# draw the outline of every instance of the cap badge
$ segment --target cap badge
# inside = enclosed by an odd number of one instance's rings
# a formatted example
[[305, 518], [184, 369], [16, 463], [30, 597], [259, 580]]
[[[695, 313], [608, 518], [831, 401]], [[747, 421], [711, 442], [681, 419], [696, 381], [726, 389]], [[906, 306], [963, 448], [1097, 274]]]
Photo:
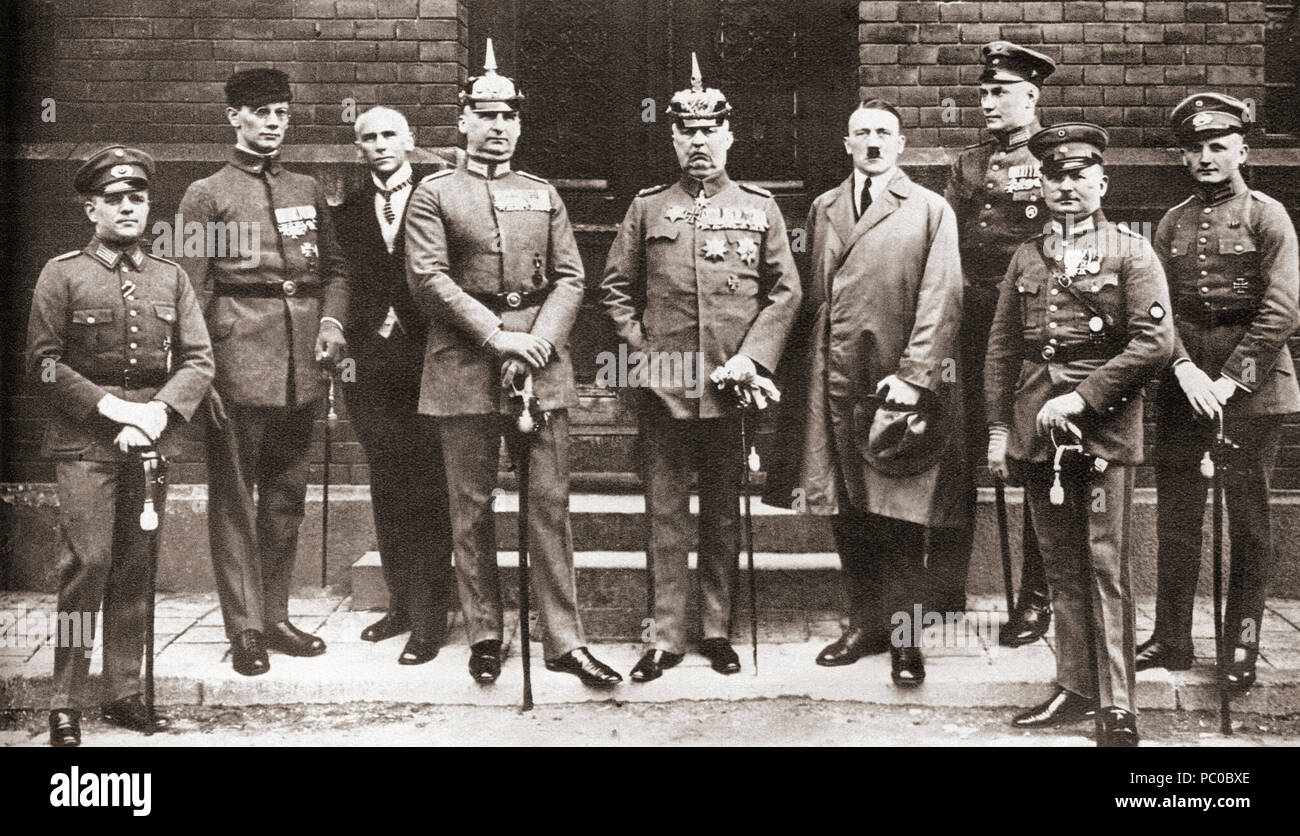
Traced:
[[114, 177], [127, 177], [131, 172], [131, 168], [127, 165], [117, 165], [112, 168], [110, 173]]

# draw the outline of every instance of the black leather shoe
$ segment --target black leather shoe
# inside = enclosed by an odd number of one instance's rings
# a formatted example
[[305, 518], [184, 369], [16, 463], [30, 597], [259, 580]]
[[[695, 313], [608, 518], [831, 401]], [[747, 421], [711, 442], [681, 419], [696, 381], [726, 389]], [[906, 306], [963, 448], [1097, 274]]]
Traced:
[[1225, 672], [1225, 685], [1230, 693], [1239, 694], [1247, 690], [1256, 683], [1256, 664], [1258, 652], [1256, 648], [1237, 646], [1233, 652], [1233, 659], [1227, 664]]
[[50, 745], [54, 747], [77, 747], [81, 744], [80, 712], [73, 709], [58, 709], [49, 711]]
[[590, 687], [611, 687], [623, 681], [621, 675], [591, 655], [585, 645], [553, 660], [546, 660], [545, 667], [551, 671], [575, 674], [584, 684]]
[[104, 721], [113, 725], [144, 733], [162, 731], [170, 726], [170, 719], [156, 712], [151, 722], [141, 695], [137, 694], [119, 700], [101, 705], [101, 716]]
[[834, 642], [822, 650], [816, 658], [816, 664], [827, 667], [850, 665], [865, 656], [885, 652], [889, 646], [888, 636], [883, 634], [872, 636], [862, 628], [850, 627]]
[[469, 670], [471, 677], [480, 684], [492, 683], [499, 677], [501, 669], [501, 652], [502, 642], [498, 639], [487, 639], [472, 645], [470, 649]]
[[231, 658], [233, 669], [238, 673], [245, 676], [254, 676], [266, 673], [270, 669], [269, 660], [262, 635], [259, 631], [248, 629], [238, 634], [231, 642]]
[[919, 686], [925, 679], [924, 657], [920, 648], [912, 647], [896, 647], [890, 646], [891, 666], [891, 679], [896, 686], [908, 688]]
[[364, 629], [361, 634], [361, 640], [368, 642], [377, 643], [410, 631], [410, 625], [405, 617], [389, 612], [375, 622]]
[[719, 673], [727, 675], [737, 673], [741, 670], [740, 659], [727, 638], [710, 638], [699, 641], [698, 651], [709, 660], [713, 670]]
[[1097, 708], [1096, 701], [1076, 694], [1058, 686], [1057, 690], [1052, 697], [1043, 703], [1015, 716], [1012, 721], [1012, 725], [1021, 728], [1051, 727], [1095, 719]]
[[636, 664], [630, 673], [630, 680], [637, 682], [649, 682], [662, 676], [664, 670], [674, 667], [682, 661], [683, 655], [655, 649], [646, 652]]
[[999, 637], [999, 645], [1006, 647], [1018, 647], [1035, 642], [1045, 634], [1051, 622], [1051, 608], [1050, 601], [1046, 595], [1040, 592], [1023, 592], [1019, 605], [1001, 630]]
[[441, 645], [438, 641], [411, 636], [398, 658], [399, 665], [420, 665], [432, 660], [438, 655]]
[[288, 621], [283, 621], [272, 625], [266, 630], [265, 639], [268, 647], [291, 656], [302, 657], [312, 657], [321, 655], [327, 650], [323, 640], [301, 630]]
[[1136, 651], [1135, 662], [1136, 672], [1156, 668], [1164, 668], [1170, 670], [1188, 670], [1192, 666], [1193, 656], [1190, 648], [1178, 648], [1171, 644], [1159, 640], [1153, 637], [1139, 646]]
[[1126, 710], [1115, 707], [1109, 707], [1103, 710], [1103, 727], [1102, 736], [1097, 746], [1113, 748], [1136, 748], [1139, 744], [1139, 736], [1137, 731], [1135, 715]]

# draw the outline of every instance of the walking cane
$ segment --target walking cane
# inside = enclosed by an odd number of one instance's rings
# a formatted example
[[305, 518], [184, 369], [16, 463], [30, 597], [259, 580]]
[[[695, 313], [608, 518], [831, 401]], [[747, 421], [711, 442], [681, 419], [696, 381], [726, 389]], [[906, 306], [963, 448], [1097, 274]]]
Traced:
[[[1001, 555], [1007, 611], [1009, 618], [1014, 610], [1014, 585], [1012, 569], [1012, 558], [1009, 540], [1009, 531], [1004, 482], [999, 478], [995, 477], [995, 503]], [[1023, 513], [1028, 513], [1027, 503], [1023, 508]]]
[[740, 413], [740, 433], [742, 462], [741, 491], [744, 514], [744, 535], [747, 548], [747, 562], [752, 655], [754, 675], [758, 675], [758, 638], [757, 593], [750, 484], [750, 471], [758, 473], [761, 463], [756, 448], [749, 443], [747, 432], [747, 407], [742, 405]]
[[1216, 676], [1219, 700], [1220, 732], [1225, 735], [1232, 735], [1230, 700], [1226, 679], [1227, 655], [1223, 605], [1223, 468], [1227, 466], [1226, 453], [1236, 445], [1224, 435], [1222, 414], [1216, 420], [1215, 436], [1211, 445], [1206, 451], [1201, 462], [1201, 474], [1209, 480], [1212, 493], [1212, 537], [1213, 621], [1215, 638]]
[[522, 388], [516, 388], [513, 379], [511, 397], [520, 400], [520, 410], [516, 422], [515, 448], [517, 460], [519, 500], [518, 525], [519, 623], [523, 680], [522, 711], [529, 711], [534, 707], [531, 681], [529, 559], [529, 545], [528, 526], [529, 514], [530, 456], [533, 437], [540, 431], [545, 421], [545, 415], [534, 416], [533, 412], [537, 405], [533, 390], [532, 372], [526, 372]]
[[166, 461], [155, 448], [151, 447], [140, 451], [144, 481], [144, 497], [139, 521], [140, 529], [147, 534], [149, 559], [146, 571], [146, 604], [144, 669], [145, 689], [144, 699], [148, 723], [146, 734], [153, 734], [156, 721], [154, 661], [155, 643], [155, 607], [159, 517], [156, 509], [163, 506], [165, 483]]
[[324, 432], [324, 472], [322, 484], [322, 523], [321, 546], [321, 579], [320, 584], [322, 589], [327, 586], [328, 556], [329, 495], [332, 440], [332, 428], [338, 417], [336, 410], [334, 376], [329, 374], [328, 381], [326, 422]]

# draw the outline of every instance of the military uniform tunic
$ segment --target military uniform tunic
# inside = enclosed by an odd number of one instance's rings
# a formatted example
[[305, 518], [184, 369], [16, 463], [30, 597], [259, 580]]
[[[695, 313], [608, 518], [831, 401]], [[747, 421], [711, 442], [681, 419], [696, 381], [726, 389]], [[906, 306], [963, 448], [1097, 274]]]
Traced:
[[[1223, 375], [1236, 382], [1238, 390], [1225, 406], [1225, 433], [1242, 447], [1223, 470], [1231, 540], [1231, 565], [1225, 623], [1230, 643], [1257, 647], [1272, 554], [1269, 496], [1271, 476], [1281, 437], [1282, 416], [1300, 411], [1300, 391], [1287, 341], [1300, 323], [1300, 264], [1295, 230], [1282, 204], [1259, 191], [1228, 185], [1213, 195], [1199, 191], [1167, 213], [1157, 229], [1155, 244], [1168, 276], [1175, 313], [1176, 335], [1174, 362], [1191, 361], [1213, 379]], [[1202, 524], [1206, 487], [1197, 465], [1212, 439], [1213, 426], [1196, 417], [1171, 367], [1160, 382], [1155, 456], [1159, 534], [1156, 638], [1190, 657], [1193, 606], [1202, 547]]]
[[33, 391], [48, 402], [52, 413], [43, 444], [43, 455], [55, 459], [60, 500], [59, 613], [81, 614], [81, 644], [57, 644], [50, 707], [69, 708], [82, 704], [94, 632], [87, 620], [104, 607], [104, 678], [108, 702], [138, 694], [146, 611], [145, 578], [152, 557], [139, 521], [145, 490], [139, 455], [122, 453], [113, 442], [122, 426], [99, 415], [95, 407], [106, 394], [137, 403], [159, 400], [174, 414], [156, 445], [165, 456], [174, 451], [180, 422], [189, 420], [211, 384], [213, 372], [212, 350], [198, 303], [184, 273], [176, 263], [144, 254], [137, 245], [123, 250], [93, 238], [86, 248], [57, 257], [46, 264], [36, 283], [28, 328], [28, 361]]
[[[1101, 706], [1134, 711], [1133, 614], [1127, 563], [1121, 541], [1123, 515], [1128, 512], [1131, 488], [1128, 466], [1142, 462], [1142, 386], [1167, 364], [1173, 348], [1172, 320], [1163, 270], [1150, 245], [1143, 238], [1109, 222], [1099, 210], [1066, 233], [1058, 226], [1025, 242], [1016, 252], [1006, 274], [991, 332], [985, 377], [988, 423], [1008, 426], [1008, 457], [1021, 473], [1045, 562], [1057, 621], [1057, 681], [1060, 686], [1079, 695], [1098, 698]], [[1036, 432], [1035, 417], [1050, 398], [1077, 391], [1087, 408], [1075, 421], [1083, 433], [1084, 453], [1110, 463], [1102, 474], [1076, 467], [1063, 470], [1064, 503], [1051, 504], [1053, 443]], [[1090, 647], [1095, 639], [1097, 662], [1093, 667]]]
[[502, 638], [502, 607], [492, 506], [502, 434], [513, 437], [511, 405], [500, 386], [500, 360], [486, 343], [498, 329], [529, 332], [550, 342], [555, 351], [547, 365], [534, 373], [534, 393], [549, 420], [530, 442], [529, 531], [532, 579], [544, 629], [545, 658], [554, 660], [584, 644], [578, 611], [568, 510], [568, 408], [578, 405], [568, 341], [583, 295], [583, 268], [567, 212], [558, 192], [543, 179], [512, 170], [508, 164], [487, 165], [471, 160], [457, 168], [425, 177], [409, 199], [405, 224], [407, 281], [413, 301], [429, 320], [419, 412], [438, 417], [448, 484], [456, 574], [470, 643]]
[[[1028, 149], [1028, 138], [1042, 128], [1036, 119], [1030, 125], [1008, 132], [1000, 132], [963, 150], [954, 162], [944, 195], [957, 215], [965, 290], [960, 338], [963, 374], [962, 391], [966, 422], [966, 449], [971, 463], [965, 499], [972, 511], [969, 525], [939, 531], [931, 538], [931, 574], [935, 587], [934, 599], [940, 610], [961, 610], [974, 533], [975, 473], [984, 466], [985, 438], [983, 375], [989, 332], [998, 298], [998, 289], [1013, 255], [1022, 243], [1042, 231], [1048, 219], [1042, 199], [1039, 162]], [[1046, 593], [1046, 577], [1029, 516], [1024, 515], [1022, 593]]]
[[[610, 250], [602, 283], [605, 307], [629, 353], [642, 351], [653, 373], [648, 379], [627, 383], [641, 386], [638, 413], [642, 475], [645, 483], [655, 648], [678, 654], [685, 652], [689, 582], [687, 555], [691, 540], [690, 481], [698, 473], [700, 502], [698, 524], [702, 638], [728, 638], [739, 541], [738, 492], [743, 465], [736, 408], [706, 378], [735, 354], [744, 354], [769, 373], [775, 371], [802, 297], [782, 215], [770, 192], [733, 182], [724, 172], [704, 182], [685, 176], [673, 184], [643, 190], [632, 202]], [[665, 372], [676, 364], [691, 371], [677, 379]]]
[[[284, 169], [277, 156], [261, 156], [236, 147], [224, 168], [189, 185], [179, 207], [179, 228], [186, 231], [184, 257], [180, 259], [201, 298], [217, 361], [214, 388], [229, 415], [223, 427], [210, 426], [207, 438], [210, 545], [226, 629], [232, 638], [246, 629], [258, 630], [288, 620], [288, 599], [301, 522], [304, 515], [312, 425], [328, 386], [313, 354], [322, 316], [330, 316], [347, 326], [348, 278], [323, 191], [314, 178]], [[201, 246], [194, 249], [190, 229], [201, 233]]]

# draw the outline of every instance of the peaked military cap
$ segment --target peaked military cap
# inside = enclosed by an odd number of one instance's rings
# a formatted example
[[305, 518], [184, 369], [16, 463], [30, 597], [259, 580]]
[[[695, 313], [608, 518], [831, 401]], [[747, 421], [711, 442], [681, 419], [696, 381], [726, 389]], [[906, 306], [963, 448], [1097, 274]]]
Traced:
[[512, 79], [498, 74], [492, 41], [489, 37], [486, 42], [486, 49], [483, 75], [470, 77], [458, 95], [459, 104], [463, 107], [468, 106], [475, 112], [488, 112], [517, 111], [524, 96]]
[[155, 169], [154, 159], [144, 151], [119, 145], [103, 148], [91, 156], [79, 169], [74, 177], [73, 186], [79, 194], [98, 194], [113, 183], [131, 181], [139, 188], [147, 188]]
[[225, 87], [228, 105], [235, 108], [246, 106], [256, 108], [269, 103], [287, 102], [292, 100], [288, 77], [284, 72], [271, 68], [255, 68], [236, 72], [227, 81]]
[[980, 78], [980, 83], [995, 82], [1011, 82], [1028, 81], [1040, 87], [1045, 79], [1055, 71], [1057, 64], [1048, 56], [1007, 41], [995, 41], [987, 44], [981, 50], [982, 58], [985, 68]]
[[1086, 168], [1092, 165], [1104, 163], [1102, 155], [1108, 145], [1109, 137], [1104, 129], [1092, 123], [1072, 122], [1057, 124], [1038, 131], [1028, 141], [1029, 150], [1042, 164], [1043, 169], [1050, 174]]
[[720, 125], [732, 110], [723, 93], [716, 88], [705, 88], [696, 55], [692, 51], [692, 72], [690, 88], [679, 91], [674, 94], [669, 105], [669, 112], [682, 128], [693, 128], [708, 124]]
[[1234, 97], [1214, 92], [1190, 94], [1174, 108], [1170, 116], [1172, 126], [1179, 140], [1238, 132], [1245, 133], [1250, 111], [1244, 102]]

